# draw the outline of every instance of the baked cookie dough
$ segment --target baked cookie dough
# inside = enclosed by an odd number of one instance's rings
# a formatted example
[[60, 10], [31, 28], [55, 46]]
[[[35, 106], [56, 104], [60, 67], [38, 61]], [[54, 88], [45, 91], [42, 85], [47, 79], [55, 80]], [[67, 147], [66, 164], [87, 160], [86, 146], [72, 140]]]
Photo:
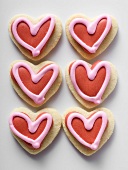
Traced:
[[38, 18], [39, 19], [31, 18], [30, 16], [22, 14], [21, 14], [14, 16], [11, 20], [9, 24], [9, 30], [10, 36], [12, 40], [22, 53], [27, 57], [32, 60], [36, 61], [41, 59], [45, 57], [57, 44], [61, 36], [62, 32], [62, 27], [60, 19], [56, 16], [51, 14], [44, 15]]
[[60, 69], [58, 65], [50, 61], [46, 61], [41, 63], [38, 65], [33, 65], [32, 63], [25, 61], [14, 61], [11, 65], [10, 72], [10, 76], [12, 85], [15, 90], [20, 97], [29, 104], [34, 107], [38, 107], [44, 104], [45, 103], [56, 93], [60, 86], [62, 81], [62, 77]]
[[67, 37], [69, 41], [78, 53], [83, 57], [88, 60], [90, 60], [101, 54], [110, 44], [113, 40], [117, 33], [118, 27], [116, 20], [111, 16], [107, 14], [103, 14], [93, 19], [91, 19], [86, 16], [82, 14], [77, 14], [72, 16], [67, 20], [66, 25], [66, 31]]
[[109, 110], [105, 108], [101, 108], [88, 112], [82, 109], [77, 107], [74, 107], [69, 109], [64, 113], [62, 121], [63, 128], [67, 136], [73, 145], [83, 154], [87, 156], [89, 156], [93, 154], [99, 150], [108, 140], [111, 136], [113, 132], [114, 128], [114, 119], [113, 115], [110, 110]]
[[61, 117], [55, 109], [47, 108], [41, 110], [36, 113], [34, 113], [31, 111], [25, 108], [18, 108], [14, 110], [13, 110], [11, 116], [10, 114], [9, 123], [10, 129], [12, 133], [15, 138], [24, 149], [31, 154], [37, 154], [42, 151], [50, 145], [58, 134], [60, 130], [61, 126]]
[[115, 87], [117, 82], [117, 73], [114, 65], [107, 61], [98, 61], [96, 62], [92, 65], [82, 60], [77, 60], [72, 62], [68, 65], [68, 66], [66, 70], [66, 80], [69, 88], [72, 93], [77, 100], [85, 107], [89, 109], [91, 109], [102, 103], [107, 97], [111, 94]]

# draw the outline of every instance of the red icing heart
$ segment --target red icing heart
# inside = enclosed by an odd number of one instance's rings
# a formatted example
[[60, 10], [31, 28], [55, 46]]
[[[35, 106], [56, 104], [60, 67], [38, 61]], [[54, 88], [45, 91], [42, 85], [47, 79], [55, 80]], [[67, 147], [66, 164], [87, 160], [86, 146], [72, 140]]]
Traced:
[[[20, 78], [22, 81], [24, 85], [24, 87], [25, 85], [27, 89], [33, 93], [38, 95], [42, 91], [49, 81], [53, 73], [53, 70], [50, 70], [46, 73], [45, 74], [38, 83], [33, 83], [33, 81], [32, 81], [30, 72], [24, 67], [20, 67], [19, 70], [19, 74]], [[15, 79], [12, 73], [11, 72], [11, 77], [12, 77], [14, 81]], [[40, 70], [41, 71], [43, 68]]]
[[[96, 96], [99, 91], [101, 88], [106, 76], [106, 69], [104, 67], [100, 68], [94, 80], [90, 80], [87, 75], [87, 72], [84, 66], [81, 65], [77, 67], [76, 70], [75, 74], [76, 78], [76, 81], [78, 86], [83, 93], [89, 96]], [[97, 64], [101, 61], [97, 61], [99, 62], [94, 63], [91, 68], [92, 70], [96, 65]]]
[[[47, 123], [47, 120], [46, 119], [41, 122], [38, 128], [35, 133], [31, 133], [28, 129], [28, 125], [25, 119], [17, 116], [18, 117], [14, 117], [13, 122], [13, 126], [14, 124], [15, 129], [23, 135], [34, 140], [36, 139], [41, 135], [45, 128]], [[33, 148], [32, 145], [24, 141], [28, 146], [29, 148]], [[38, 116], [36, 119], [36, 120], [43, 114], [45, 113], [43, 113], [39, 115]], [[27, 116], [29, 117], [28, 114]]]
[[[14, 124], [15, 129], [25, 136], [28, 136], [26, 137], [30, 138], [34, 140], [39, 137], [42, 132], [44, 129], [46, 125], [47, 121], [48, 120], [43, 120], [40, 124], [36, 132], [34, 133], [30, 133], [28, 129], [28, 125], [25, 119], [24, 119], [20, 117], [14, 117], [13, 122], [13, 126]], [[37, 118], [36, 120], [42, 115], [41, 113]]]
[[35, 36], [31, 35], [30, 29], [28, 25], [24, 22], [19, 23], [17, 27], [17, 32], [20, 38], [25, 42], [35, 48], [37, 47], [37, 46], [42, 40], [45, 36], [48, 31], [50, 24], [51, 21], [49, 20], [45, 22], [40, 28], [38, 32]]
[[[102, 122], [102, 118], [99, 117], [94, 123], [93, 128], [90, 130], [85, 129], [85, 128], [84, 124], [82, 120], [78, 118], [74, 118], [72, 121], [72, 127], [77, 134], [85, 141], [90, 144], [92, 144], [95, 140], [98, 134], [101, 127]], [[66, 121], [67, 123], [68, 116], [72, 113], [69, 113], [66, 117]], [[96, 113], [93, 113], [92, 115], [87, 118], [88, 119], [94, 114]]]
[[94, 42], [98, 42], [97, 41], [101, 36], [106, 27], [107, 20], [105, 19], [103, 19], [98, 23], [96, 31], [94, 34], [89, 34], [85, 25], [81, 24], [76, 24], [74, 27], [74, 31], [75, 33], [79, 38], [80, 39], [86, 44], [91, 47], [96, 43]]

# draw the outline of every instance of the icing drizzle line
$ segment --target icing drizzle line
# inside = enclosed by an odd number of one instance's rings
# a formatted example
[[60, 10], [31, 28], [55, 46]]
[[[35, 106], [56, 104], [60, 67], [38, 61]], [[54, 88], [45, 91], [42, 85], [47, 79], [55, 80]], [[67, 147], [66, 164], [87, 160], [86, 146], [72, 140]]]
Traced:
[[[49, 15], [39, 21], [37, 24], [33, 25], [27, 18], [23, 17], [18, 18], [13, 22], [12, 27], [12, 32], [14, 36], [18, 43], [22, 45], [24, 47], [32, 52], [33, 57], [37, 57], [40, 54], [41, 50], [44, 46], [50, 37], [54, 29], [55, 25], [55, 18], [51, 15]], [[36, 48], [35, 48], [31, 46], [27, 43], [22, 40], [19, 36], [17, 32], [17, 27], [20, 22], [24, 22], [27, 23], [27, 24], [30, 28], [31, 35], [35, 36], [38, 32], [40, 28], [45, 22], [49, 20], [49, 19], [51, 20], [50, 25], [48, 31], [45, 36], [42, 40], [38, 45]]]
[[[100, 61], [102, 62], [97, 63], [97, 65], [91, 70], [87, 62], [81, 60], [77, 60], [79, 61], [76, 61], [72, 64], [70, 72], [70, 77], [73, 85], [78, 94], [85, 100], [92, 102], [96, 104], [100, 104], [102, 101], [102, 99], [101, 99], [104, 92], [109, 82], [111, 74], [111, 69], [109, 63], [105, 61]], [[94, 80], [96, 76], [99, 69], [103, 67], [105, 67], [106, 71], [106, 74], [105, 79], [101, 88], [97, 94], [96, 96], [88, 96], [81, 91], [77, 84], [75, 74], [75, 72], [76, 68], [80, 65], [84, 66], [85, 70], [86, 68], [88, 78], [91, 80]]]
[[[9, 125], [13, 133], [20, 138], [26, 142], [32, 144], [33, 148], [38, 149], [40, 146], [42, 142], [48, 133], [51, 127], [52, 123], [52, 116], [48, 113], [46, 113], [42, 115], [36, 120], [33, 123], [31, 120], [28, 116], [20, 112], [15, 112], [10, 116], [9, 121]], [[16, 129], [13, 124], [13, 121], [14, 117], [20, 117], [27, 121], [28, 127], [29, 132], [34, 133], [36, 132], [40, 124], [43, 120], [47, 119], [47, 122], [45, 127], [43, 131], [38, 138], [34, 140], [22, 134], [18, 131]]]
[[[85, 146], [91, 148], [89, 149], [96, 150], [98, 148], [101, 138], [106, 128], [108, 120], [106, 113], [102, 111], [99, 111], [94, 114], [88, 119], [87, 120], [84, 116], [77, 112], [74, 112], [69, 115], [67, 119], [67, 126], [69, 130], [72, 134], [79, 142]], [[91, 130], [93, 128], [94, 122], [95, 122], [97, 118], [98, 118], [100, 117], [102, 118], [102, 122], [101, 127], [97, 136], [95, 140], [92, 144], [90, 144], [83, 140], [75, 131], [72, 126], [72, 121], [74, 118], [78, 118], [82, 120], [84, 124], [84, 126], [87, 130]]]
[[[47, 66], [37, 73], [37, 74], [33, 72], [33, 71], [30, 66], [26, 63], [22, 62], [17, 62], [19, 63], [14, 64], [12, 68], [12, 72], [13, 74], [15, 79], [20, 87], [24, 92], [27, 96], [28, 96], [37, 104], [41, 104], [45, 99], [45, 97], [44, 97], [56, 79], [59, 73], [59, 67], [55, 64], [51, 64]], [[53, 70], [53, 72], [52, 76], [47, 84], [44, 88], [40, 93], [39, 95], [33, 93], [27, 89], [23, 83], [20, 78], [18, 69], [21, 67], [24, 67], [30, 72], [32, 80], [34, 83], [38, 83], [38, 82], [44, 75], [44, 74], [50, 70]]]
[[[69, 30], [71, 35], [80, 45], [86, 49], [91, 53], [95, 53], [97, 49], [98, 49], [100, 45], [103, 41], [109, 32], [111, 28], [112, 24], [112, 21], [110, 16], [105, 14], [102, 15], [101, 15], [96, 19], [94, 20], [96, 21], [90, 22], [84, 18], [76, 18], [72, 20], [69, 26]], [[100, 21], [100, 20], [104, 19], [105, 17], [107, 20], [106, 28], [105, 29], [100, 37], [97, 41], [97, 42], [94, 43], [92, 47], [91, 47], [86, 44], [75, 34], [74, 30], [74, 26], [77, 24], [82, 24], [86, 26], [87, 28], [88, 33], [90, 34], [94, 34], [97, 28], [97, 26]]]

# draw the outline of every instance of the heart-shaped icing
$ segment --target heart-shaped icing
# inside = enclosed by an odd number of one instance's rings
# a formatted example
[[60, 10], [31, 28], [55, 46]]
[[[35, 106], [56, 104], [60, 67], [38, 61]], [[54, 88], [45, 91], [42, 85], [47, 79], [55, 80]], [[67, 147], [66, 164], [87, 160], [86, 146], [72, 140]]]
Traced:
[[[33, 57], [35, 57], [39, 55], [41, 51], [41, 50], [45, 45], [52, 34], [53, 31], [55, 26], [55, 20], [53, 16], [46, 16], [46, 17], [40, 20], [37, 24], [33, 25], [30, 20], [27, 19], [22, 17], [15, 20], [12, 25], [12, 31], [13, 35], [19, 44], [20, 44], [24, 47], [32, 52]], [[50, 24], [48, 30], [45, 35], [36, 47], [34, 47], [28, 43], [23, 40], [25, 35], [26, 35], [26, 33], [21, 36], [19, 34], [21, 31], [19, 30], [20, 28], [20, 23], [24, 23], [28, 25], [30, 29], [30, 33], [33, 37], [37, 35], [40, 30], [41, 26], [47, 22], [48, 21], [50, 20]], [[25, 26], [21, 27], [22, 33], [24, 31], [24, 27]]]
[[[66, 124], [68, 128], [71, 133], [79, 142], [85, 146], [89, 147], [90, 149], [95, 150], [98, 148], [101, 138], [104, 132], [107, 125], [107, 117], [105, 113], [106, 112], [100, 111], [95, 113], [91, 116], [92, 117], [86, 119], [84, 116], [76, 112], [71, 113], [67, 116], [66, 120]], [[85, 129], [89, 132], [89, 131], [91, 132], [93, 128], [96, 128], [97, 128], [98, 124], [94, 127], [94, 124], [98, 118], [101, 118], [102, 119], [102, 123], [100, 123], [99, 127], [101, 127], [97, 130], [99, 131], [98, 134], [97, 134], [93, 136], [97, 136], [96, 137], [92, 143], [89, 143], [80, 136], [79, 132], [76, 131], [74, 127], [77, 126], [79, 129], [80, 127], [80, 121], [78, 124], [78, 121], [77, 121], [73, 123], [74, 119], [78, 119], [79, 121], [79, 118], [82, 122], [84, 126], [82, 130], [81, 128], [80, 131], [84, 131]], [[89, 133], [88, 134], [87, 137], [90, 138]]]
[[[108, 63], [109, 62], [103, 61], [98, 62], [94, 68], [92, 70], [89, 66], [88, 63], [84, 62], [86, 61], [79, 60], [75, 62], [74, 62], [71, 67], [70, 70], [70, 78], [72, 82], [73, 86], [79, 95], [85, 100], [92, 102], [96, 104], [100, 104], [101, 103], [101, 99], [104, 92], [109, 82], [111, 74], [111, 69]], [[99, 73], [99, 71], [101, 68], [105, 68], [105, 77], [103, 83], [101, 87], [95, 96], [89, 96], [83, 93], [81, 89], [79, 87], [76, 80], [76, 71], [77, 67], [80, 67], [78, 66], [83, 66], [85, 69], [87, 73], [87, 79], [89, 79], [91, 81], [95, 80], [95, 79]], [[92, 88], [96, 88], [94, 87], [98, 85], [97, 84], [93, 84]], [[78, 76], [79, 76], [83, 73], [81, 71]], [[99, 81], [97, 83], [101, 80], [99, 78]], [[86, 79], [86, 76], [85, 77]], [[86, 89], [86, 86], [85, 87]]]
[[[11, 116], [9, 122], [10, 127], [13, 133], [21, 139], [26, 142], [32, 145], [34, 147], [32, 148], [38, 149], [40, 146], [42, 142], [48, 133], [52, 125], [52, 116], [50, 114], [46, 113], [43, 114], [33, 122], [31, 120], [28, 116], [23, 113], [19, 112], [14, 112]], [[28, 137], [28, 135], [23, 134], [25, 130], [26, 133], [27, 131], [27, 130], [23, 123], [23, 120], [27, 122], [29, 132], [32, 134], [37, 133], [37, 132], [39, 129], [39, 127], [44, 120], [47, 120], [44, 129], [43, 128], [41, 134], [34, 139], [31, 138], [33, 137]], [[18, 121], [14, 119], [17, 118], [18, 118]], [[19, 132], [22, 130], [23, 128], [23, 132]], [[22, 125], [22, 129], [21, 127]]]
[[114, 129], [114, 119], [112, 114], [110, 110], [103, 108], [97, 109], [91, 112], [88, 112], [80, 108], [76, 107], [75, 107], [67, 110], [64, 115], [63, 118], [62, 122], [64, 130], [69, 139], [72, 143], [79, 151], [85, 155], [89, 156], [96, 152], [105, 144], [112, 134]]
[[15, 44], [24, 55], [30, 59], [36, 61], [41, 59], [47, 55], [57, 44], [61, 36], [62, 32], [62, 27], [60, 19], [57, 16], [50, 14], [43, 16], [37, 19], [34, 18], [34, 19], [29, 16], [21, 14], [20, 15], [14, 16], [11, 20], [9, 26], [9, 31], [11, 38]]
[[[52, 63], [47, 64], [42, 67], [39, 67], [39, 72], [35, 73], [32, 68], [31, 64], [27, 62], [19, 61], [21, 62], [17, 62], [14, 64], [13, 65], [11, 69], [11, 79], [13, 80], [13, 84], [16, 85], [18, 85], [21, 90], [32, 100], [35, 105], [39, 105], [38, 106], [44, 103], [46, 99], [45, 98], [46, 95], [56, 80], [59, 78], [59, 83], [58, 85], [61, 83], [60, 73], [59, 68], [56, 64]], [[57, 86], [53, 92], [55, 92], [59, 87], [59, 86]], [[15, 86], [14, 85], [14, 89], [18, 92]], [[18, 93], [23, 99], [25, 98], [23, 97]], [[52, 93], [51, 94], [52, 96]]]
[[90, 19], [84, 15], [80, 14], [77, 14], [72, 16], [67, 20], [66, 25], [66, 34], [69, 41], [79, 54], [85, 58], [85, 59], [90, 60], [99, 55], [108, 47], [113, 40], [116, 35], [118, 28], [118, 26], [116, 20], [112, 17], [107, 14], [103, 14], [93, 19]]
[[57, 135], [61, 127], [61, 117], [55, 109], [49, 109], [51, 108], [43, 109], [41, 110], [36, 113], [34, 113], [29, 110], [25, 108], [18, 108], [14, 110], [10, 116], [9, 120], [9, 124], [11, 131], [15, 138], [23, 148], [31, 154], [36, 154], [40, 152], [46, 148], [47, 146], [51, 144], [51, 143]]
[[[94, 79], [93, 80], [93, 81], [88, 78], [87, 70], [86, 70], [84, 66], [80, 65], [76, 67], [75, 74], [76, 82], [79, 88], [82, 92], [88, 96], [96, 96], [99, 91], [101, 88], [104, 82], [106, 75], [106, 69], [103, 67], [100, 68], [97, 73]], [[95, 62], [90, 68], [91, 70], [94, 69], [94, 68], [98, 62]]]
[[70, 63], [66, 71], [66, 81], [70, 89], [74, 96], [84, 107], [89, 108], [89, 109], [94, 107], [97, 105], [102, 103], [111, 93], [114, 89], [116, 85], [117, 81], [117, 73], [115, 68], [110, 62], [104, 61], [99, 61], [91, 65], [88, 63], [84, 61], [80, 60], [76, 60], [76, 61]]
[[[19, 76], [22, 82], [27, 89], [33, 93], [39, 95], [41, 92], [43, 90], [50, 80], [53, 74], [53, 70], [50, 70], [45, 73], [44, 74], [40, 80], [36, 83], [32, 81], [31, 75], [29, 71], [29, 69], [28, 71], [25, 67], [21, 67], [18, 69], [19, 75]], [[39, 70], [38, 74], [40, 72]]]
[[[98, 46], [96, 46], [97, 41], [99, 40], [103, 33], [106, 27], [107, 19], [102, 19], [98, 24], [94, 34], [89, 33], [91, 34], [89, 34], [87, 29], [86, 25], [85, 25], [81, 23], [74, 25], [74, 31], [73, 29], [75, 37], [79, 40], [77, 41], [80, 41], [81, 45], [81, 47], [83, 43], [83, 48], [85, 51], [86, 52], [94, 53], [94, 52]], [[83, 20], [84, 22], [84, 19], [80, 19]]]
[[[72, 21], [69, 26], [69, 30], [71, 34], [72, 37], [83, 47], [91, 53], [95, 53], [97, 49], [98, 49], [100, 45], [103, 41], [109, 32], [111, 28], [112, 24], [111, 17], [108, 15], [102, 15], [98, 17], [95, 21], [91, 22], [88, 21], [88, 20], [81, 18], [77, 18], [73, 20]], [[98, 38], [96, 38], [96, 43], [94, 40], [94, 44], [93, 44], [90, 46], [88, 45], [81, 39], [80, 38], [77, 34], [77, 31], [74, 31], [75, 24], [76, 26], [77, 24], [81, 24], [87, 27], [87, 32], [85, 28], [85, 33], [84, 31], [80, 31], [82, 32], [80, 33], [84, 35], [88, 33], [90, 36], [91, 34], [90, 39], [92, 39], [91, 36], [96, 34], [100, 34], [98, 36]], [[101, 31], [100, 32], [101, 28], [100, 29], [99, 28], [100, 33], [96, 31], [99, 24], [103, 19], [106, 19], [106, 22], [105, 26], [102, 26], [103, 24], [102, 25], [101, 23], [101, 27], [106, 27]]]

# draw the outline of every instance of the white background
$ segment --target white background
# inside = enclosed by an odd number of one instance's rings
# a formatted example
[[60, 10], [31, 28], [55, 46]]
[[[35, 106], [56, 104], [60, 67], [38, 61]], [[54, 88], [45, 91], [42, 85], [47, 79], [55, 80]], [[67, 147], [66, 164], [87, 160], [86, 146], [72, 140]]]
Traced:
[[[82, 170], [86, 169], [93, 170], [122, 170], [120, 169], [127, 170], [128, 168], [128, 125], [128, 74], [128, 1], [124, 0], [77, 0], [64, 1], [60, 0], [20, 0], [22, 1], [14, 0], [1, 0], [0, 3], [0, 58], [0, 104], [1, 109], [0, 114], [0, 170], [53, 170]], [[119, 79], [115, 90], [100, 107], [105, 107], [111, 110], [115, 117], [116, 124], [114, 134], [110, 139], [97, 153], [90, 157], [87, 157], [79, 153], [72, 145], [67, 138], [62, 129], [55, 141], [46, 150], [35, 156], [33, 156], [24, 151], [11, 135], [8, 124], [8, 120], [10, 113], [14, 108], [23, 106], [35, 111], [36, 110], [25, 103], [15, 92], [10, 84], [9, 75], [9, 66], [12, 61], [20, 59], [26, 59], [14, 45], [9, 36], [8, 29], [8, 25], [10, 18], [19, 13], [27, 14], [36, 17], [48, 13], [53, 13], [60, 17], [63, 25], [63, 34], [61, 39], [56, 47], [44, 60], [48, 60], [55, 61], [62, 68], [63, 76], [63, 82], [61, 87], [57, 94], [41, 108], [50, 107], [56, 108], [61, 115], [68, 107], [77, 106], [82, 107], [74, 98], [69, 91], [64, 78], [65, 68], [70, 61], [77, 59], [83, 59], [75, 51], [69, 43], [66, 37], [64, 27], [65, 29], [65, 23], [69, 16], [76, 13], [82, 13], [87, 15], [90, 17], [94, 17], [103, 13], [107, 13], [112, 15], [117, 19], [119, 27], [118, 33], [115, 39], [105, 52], [95, 59], [90, 62], [92, 63], [97, 60], [107, 60], [113, 63], [117, 68]]]

